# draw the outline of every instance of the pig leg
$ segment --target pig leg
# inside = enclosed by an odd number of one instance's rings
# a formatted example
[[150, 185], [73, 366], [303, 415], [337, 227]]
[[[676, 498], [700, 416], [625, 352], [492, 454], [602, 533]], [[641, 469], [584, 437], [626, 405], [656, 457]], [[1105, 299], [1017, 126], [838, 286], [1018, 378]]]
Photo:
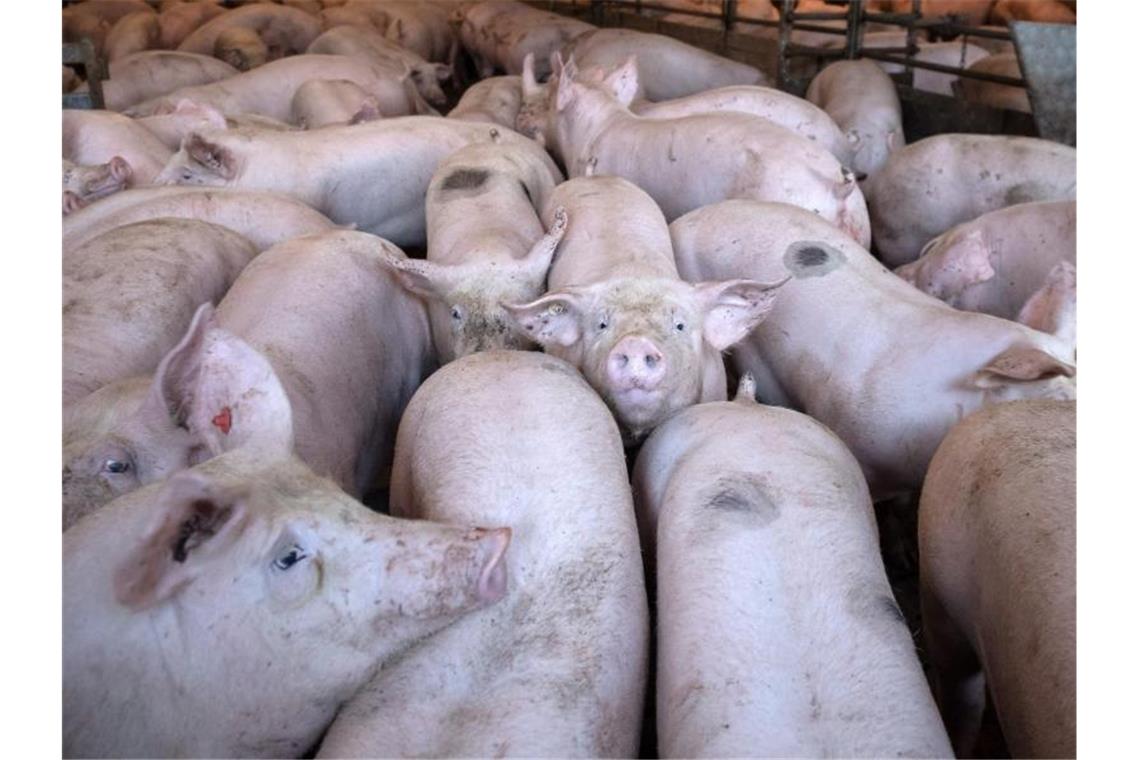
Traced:
[[1018, 315], [1017, 321], [1037, 330], [1052, 334], [1063, 340], [1075, 353], [1076, 339], [1076, 268], [1071, 262], [1061, 262], [1052, 269], [1044, 285], [1029, 298], [1023, 306]]
[[984, 673], [981, 664], [969, 642], [933, 593], [923, 590], [921, 608], [926, 650], [933, 669], [932, 688], [957, 757], [969, 757], [977, 745], [981, 734], [986, 702], [986, 690]]

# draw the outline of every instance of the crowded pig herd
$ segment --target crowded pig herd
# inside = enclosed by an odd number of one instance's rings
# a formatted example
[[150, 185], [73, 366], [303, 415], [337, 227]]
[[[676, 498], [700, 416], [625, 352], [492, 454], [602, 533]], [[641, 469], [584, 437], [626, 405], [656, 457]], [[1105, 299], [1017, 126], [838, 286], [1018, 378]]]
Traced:
[[[63, 111], [63, 751], [66, 756], [908, 756], [1075, 755], [1075, 149], [1037, 138], [946, 133], [907, 143], [894, 80], [869, 60], [838, 61], [821, 70], [802, 99], [772, 87], [760, 70], [657, 35], [593, 25], [517, 2], [290, 0], [225, 7], [212, 1], [87, 0], [64, 8], [64, 40], [89, 39], [109, 64], [104, 110]], [[922, 626], [912, 635], [887, 578], [873, 504], [891, 498], [915, 508]], [[64, 90], [90, 88], [65, 67]]]

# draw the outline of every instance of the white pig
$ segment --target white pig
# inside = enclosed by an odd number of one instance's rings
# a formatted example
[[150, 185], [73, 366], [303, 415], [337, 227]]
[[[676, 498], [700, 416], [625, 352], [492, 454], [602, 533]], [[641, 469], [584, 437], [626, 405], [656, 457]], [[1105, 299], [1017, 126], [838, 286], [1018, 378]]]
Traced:
[[689, 282], [726, 277], [775, 278], [790, 272], [794, 279], [783, 288], [768, 318], [731, 352], [731, 360], [739, 372], [753, 372], [764, 401], [805, 411], [834, 431], [860, 460], [875, 498], [919, 488], [934, 449], [957, 420], [984, 405], [1017, 398], [1038, 397], [1071, 398], [1076, 395], [1072, 349], [1056, 337], [989, 315], [958, 311], [910, 286], [887, 270], [867, 252], [815, 216], [789, 205], [737, 200], [709, 206], [679, 219], [670, 227], [679, 270]]
[[446, 105], [447, 98], [440, 86], [452, 77], [451, 65], [428, 62], [414, 52], [402, 47], [374, 29], [349, 26], [337, 26], [323, 33], [307, 48], [306, 53], [318, 53], [360, 56], [367, 59], [399, 66], [406, 64], [410, 71], [410, 76], [416, 88], [428, 103], [440, 107]]
[[656, 565], [657, 626], [656, 711], [658, 751], [662, 757], [950, 757], [951, 749], [907, 627], [891, 591], [881, 557], [873, 508], [859, 465], [840, 440], [823, 425], [800, 413], [756, 404], [750, 376], [745, 376], [735, 402], [714, 402], [691, 407], [658, 427], [643, 446], [632, 474], [643, 540]]
[[901, 107], [894, 82], [879, 66], [867, 59], [836, 61], [823, 69], [811, 82], [806, 94], [807, 99], [825, 111], [844, 133], [852, 154], [851, 162], [845, 165], [864, 177], [874, 175], [886, 162], [890, 153], [905, 145], [902, 122]]
[[240, 71], [247, 71], [267, 63], [270, 59], [268, 47], [256, 31], [238, 26], [225, 29], [219, 33], [215, 41], [213, 52], [215, 57], [228, 63]]
[[494, 608], [471, 614], [391, 665], [341, 711], [322, 743], [319, 757], [633, 757], [638, 749], [648, 663], [648, 610], [637, 530], [620, 436], [604, 405], [570, 365], [537, 352], [493, 351], [466, 356], [442, 368], [416, 393], [401, 424], [392, 487], [392, 514], [459, 524], [506, 525], [512, 529], [512, 544], [506, 558], [510, 586], [506, 598]]
[[274, 60], [286, 55], [302, 53], [322, 31], [321, 19], [298, 9], [269, 4], [260, 3], [231, 10], [208, 21], [184, 39], [178, 47], [178, 51], [209, 55], [213, 53], [217, 37], [228, 29], [239, 27], [255, 31], [262, 39], [268, 48], [270, 60]]
[[438, 117], [403, 117], [313, 131], [244, 134], [234, 130], [191, 133], [159, 177], [158, 182], [235, 187], [286, 193], [318, 210], [338, 224], [352, 224], [401, 245], [423, 245], [425, 241], [425, 193], [440, 159], [469, 143], [499, 141], [507, 147], [527, 139], [508, 130]]
[[547, 271], [567, 224], [565, 209], [555, 212], [552, 227], [546, 235], [534, 205], [543, 203], [563, 177], [552, 171], [546, 153], [534, 143], [521, 142], [509, 147], [491, 143], [467, 145], [441, 162], [428, 189], [426, 199], [427, 261], [395, 257], [387, 260], [405, 287], [426, 299], [436, 353], [442, 364], [469, 353], [497, 348], [526, 348], [533, 344], [514, 330], [502, 302], [529, 302], [544, 293]]
[[659, 208], [645, 192], [621, 177], [593, 177], [573, 179], [556, 187], [541, 216], [549, 227], [557, 208], [564, 207], [571, 222], [548, 277], [549, 293], [534, 302], [506, 306], [521, 331], [549, 352], [575, 365], [609, 405], [630, 443], [638, 440], [671, 415], [697, 402], [724, 399], [727, 391], [721, 352], [740, 340], [767, 315], [781, 281], [766, 283], [745, 278], [687, 284], [681, 280], [675, 265], [666, 222]]
[[557, 147], [571, 176], [580, 176], [590, 169], [599, 174], [613, 174], [633, 181], [657, 202], [669, 222], [696, 208], [732, 197], [793, 203], [817, 213], [867, 247], [870, 243], [871, 228], [865, 203], [852, 172], [843, 168], [825, 148], [768, 120], [742, 113], [699, 114], [675, 119], [650, 119], [633, 115], [627, 108], [637, 88], [638, 64], [632, 59], [598, 83], [575, 82], [573, 66], [568, 63], [559, 78], [552, 112]]
[[511, 532], [392, 519], [372, 512], [294, 460], [257, 458], [234, 452], [125, 497], [66, 532], [63, 538], [63, 750], [64, 757], [300, 757], [312, 749], [343, 703], [400, 653], [463, 615], [504, 597], [508, 580], [504, 558]]
[[258, 251], [247, 239], [223, 227], [196, 220], [163, 218], [115, 228], [63, 256], [63, 401], [66, 405], [113, 381], [153, 372], [164, 355], [179, 342], [200, 303], [219, 300]]
[[159, 16], [152, 9], [129, 14], [119, 19], [109, 31], [105, 40], [105, 56], [108, 62], [113, 62], [132, 54], [159, 47], [161, 43]]
[[240, 73], [234, 67], [211, 56], [177, 52], [152, 50], [130, 55], [109, 64], [109, 79], [102, 83], [105, 105], [109, 111], [123, 111], [141, 102], [165, 95], [181, 88], [207, 84], [231, 77]]
[[446, 114], [448, 118], [495, 123], [515, 130], [517, 118], [522, 104], [522, 79], [518, 76], [499, 76], [482, 80], [467, 88], [454, 108]]
[[1020, 203], [1051, 200], [1076, 200], [1076, 150], [1069, 146], [1037, 138], [973, 134], [943, 134], [922, 139], [892, 153], [885, 167], [864, 184], [877, 253], [892, 269], [915, 260], [928, 241], [955, 226], [993, 210]]
[[898, 275], [923, 291], [959, 309], [982, 312], [1019, 321], [1023, 309], [1037, 292], [1048, 286], [1053, 272], [1061, 263], [1076, 264], [1076, 201], [1045, 201], [1014, 205], [987, 213], [955, 227], [932, 240], [924, 247], [918, 259], [895, 270]]
[[132, 176], [132, 170], [130, 164], [120, 156], [115, 155], [108, 162], [88, 165], [77, 164], [64, 159], [62, 163], [63, 214], [67, 215], [85, 207], [95, 201], [126, 189]]
[[933, 458], [922, 492], [918, 520], [922, 615], [935, 690], [958, 757], [996, 755], [978, 744], [983, 711], [990, 700], [1012, 757], [1076, 757], [1076, 402], [1035, 400], [996, 405], [973, 414], [952, 429]]
[[63, 158], [81, 165], [101, 164], [111, 162], [115, 156], [127, 161], [131, 169], [129, 186], [150, 185], [171, 157], [172, 152], [146, 128], [126, 116], [103, 110], [64, 109], [62, 116]]
[[351, 81], [314, 79], [306, 82], [297, 89], [292, 102], [292, 123], [306, 129], [314, 129], [331, 125], [355, 124], [382, 118], [382, 108], [378, 99]]

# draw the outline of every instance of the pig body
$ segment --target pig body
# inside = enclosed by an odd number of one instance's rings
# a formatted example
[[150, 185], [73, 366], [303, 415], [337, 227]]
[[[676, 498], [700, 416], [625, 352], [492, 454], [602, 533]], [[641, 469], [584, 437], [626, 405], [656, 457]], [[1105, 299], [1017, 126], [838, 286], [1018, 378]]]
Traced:
[[917, 290], [888, 271], [864, 250], [810, 214], [786, 205], [735, 200], [707, 207], [678, 220], [670, 227], [679, 270], [689, 282], [716, 277], [777, 277], [790, 271], [794, 279], [783, 289], [769, 317], [730, 354], [737, 371], [754, 373], [762, 401], [801, 409], [833, 430], [859, 459], [875, 497], [919, 488], [934, 449], [957, 420], [984, 405], [1014, 398], [1037, 397], [1074, 398], [1072, 351], [1062, 340], [1016, 323], [982, 314], [958, 311]]
[[293, 237], [334, 229], [335, 225], [327, 218], [302, 202], [277, 193], [193, 187], [153, 187], [121, 192], [68, 217], [64, 225], [63, 249], [65, 254], [99, 235], [120, 226], [163, 217], [172, 217], [205, 221], [229, 228], [252, 242], [259, 251]]
[[1057, 0], [996, 0], [990, 13], [990, 22], [1006, 25], [1015, 20], [1028, 21], [1041, 23], [1076, 24], [1076, 15], [1075, 10], [1064, 3]]
[[302, 53], [322, 31], [320, 18], [297, 9], [273, 4], [260, 3], [231, 10], [208, 21], [186, 37], [178, 47], [179, 51], [208, 55], [213, 54], [217, 38], [223, 32], [236, 26], [254, 31], [261, 37], [268, 49], [270, 59], [275, 60], [287, 55]]
[[210, 106], [229, 116], [253, 113], [288, 122], [291, 115], [293, 98], [298, 88], [311, 79], [343, 79], [353, 82], [378, 99], [387, 115], [400, 115], [432, 111], [408, 80], [405, 72], [397, 73], [390, 68], [357, 58], [346, 56], [313, 54], [294, 56], [263, 65], [221, 82], [179, 89], [165, 95], [133, 106], [128, 113], [132, 116], [147, 116], [172, 110], [182, 98]]
[[112, 63], [109, 68], [110, 78], [102, 84], [106, 108], [112, 111], [122, 111], [141, 102], [165, 95], [181, 88], [207, 84], [231, 77], [239, 73], [233, 66], [209, 56], [169, 51], [147, 51], [122, 58]]
[[378, 99], [349, 80], [308, 80], [297, 89], [292, 102], [292, 122], [303, 128], [312, 129], [330, 125], [353, 124], [382, 117], [382, 109]]
[[136, 12], [123, 17], [112, 27], [105, 40], [105, 55], [109, 63], [132, 54], [159, 47], [161, 43], [159, 20], [158, 14], [151, 10]]
[[526, 138], [479, 124], [433, 117], [404, 117], [344, 127], [329, 127], [317, 132], [259, 133], [255, 139], [225, 131], [194, 133], [160, 176], [160, 181], [212, 185], [285, 192], [321, 211], [338, 224], [351, 224], [402, 245], [422, 245], [425, 241], [425, 194], [436, 167], [441, 159], [466, 144], [499, 140], [506, 146]]
[[533, 56], [537, 76], [540, 80], [550, 74], [550, 57], [579, 36], [598, 29], [594, 25], [516, 2], [507, 3], [493, 1], [479, 4], [467, 10], [461, 25], [461, 40], [475, 58], [481, 74], [488, 76], [496, 70], [511, 75], [521, 75], [524, 59], [529, 55]]
[[360, 56], [379, 63], [400, 67], [407, 66], [413, 82], [423, 98], [434, 106], [446, 106], [447, 99], [440, 85], [451, 78], [452, 72], [450, 65], [428, 62], [414, 52], [402, 47], [374, 29], [349, 26], [338, 26], [323, 33], [306, 49], [308, 53]]
[[813, 103], [774, 88], [741, 85], [714, 89], [674, 100], [652, 103], [644, 101], [631, 103], [631, 110], [642, 117], [674, 119], [695, 114], [725, 111], [747, 113], [767, 119], [821, 145], [844, 166], [851, 167], [852, 150], [847, 137], [825, 111]]
[[382, 7], [389, 20], [385, 32], [387, 38], [404, 48], [413, 52], [426, 61], [453, 64], [457, 53], [458, 43], [449, 21], [449, 12], [443, 7], [430, 3], [402, 0], [387, 0]]
[[608, 76], [604, 84], [622, 96], [621, 101], [603, 87], [576, 82], [563, 71], [552, 106], [557, 144], [570, 176], [580, 176], [588, 170], [625, 177], [649, 193], [670, 221], [692, 210], [730, 197], [791, 203], [812, 210], [868, 247], [872, 233], [866, 206], [853, 174], [844, 168], [824, 147], [765, 119], [741, 113], [700, 114], [674, 119], [654, 119], [635, 116], [626, 107], [636, 87], [636, 69], [628, 65]]
[[131, 170], [129, 183], [132, 187], [151, 184], [172, 155], [171, 151], [147, 129], [130, 118], [108, 111], [73, 109], [63, 109], [63, 158], [80, 165], [105, 164], [117, 156], [126, 161]]
[[967, 134], [946, 134], [925, 138], [893, 153], [884, 168], [865, 184], [877, 253], [886, 265], [894, 268], [915, 260], [926, 243], [956, 225], [976, 218], [987, 212], [1015, 204], [1036, 201], [1076, 200], [1076, 149], [1038, 138]]
[[198, 2], [179, 3], [160, 12], [159, 21], [161, 47], [168, 50], [175, 50], [196, 28], [227, 11], [213, 0], [202, 0]]
[[618, 68], [631, 56], [635, 56], [641, 73], [641, 83], [646, 99], [653, 101], [672, 100], [706, 90], [733, 85], [766, 85], [765, 77], [759, 69], [708, 52], [666, 36], [625, 29], [600, 29], [579, 36], [563, 52], [563, 57], [572, 54], [579, 68], [597, 67], [608, 71]]
[[521, 142], [509, 148], [492, 143], [468, 145], [442, 160], [429, 186], [426, 199], [427, 261], [396, 259], [391, 262], [405, 286], [426, 299], [435, 350], [442, 363], [470, 353], [498, 348], [528, 348], [530, 342], [512, 330], [503, 303], [531, 301], [543, 293], [550, 261], [566, 227], [565, 213], [554, 219], [551, 234], [547, 236], [534, 204], [542, 204], [563, 177], [552, 168], [545, 152], [534, 143]]
[[559, 253], [548, 274], [548, 294], [532, 303], [507, 305], [521, 332], [542, 345], [546, 351], [575, 365], [608, 404], [630, 442], [638, 440], [672, 414], [697, 402], [724, 399], [727, 389], [721, 352], [743, 337], [768, 312], [777, 285], [745, 280], [702, 283], [695, 287], [681, 281], [674, 262], [665, 219], [650, 196], [622, 177], [592, 177], [574, 179], [557, 186], [543, 210], [542, 218], [549, 228], [558, 208], [564, 208], [570, 222]]
[[848, 757], [949, 757], [951, 749], [904, 620], [896, 604], [882, 562], [871, 498], [857, 462], [835, 435], [813, 419], [793, 411], [757, 405], [748, 382], [735, 402], [715, 402], [688, 408], [655, 430], [640, 452], [632, 477], [642, 535], [656, 566], [657, 621], [657, 740], [662, 757], [799, 757], [833, 755]]
[[882, 168], [891, 152], [905, 145], [901, 108], [894, 81], [878, 66], [868, 59], [850, 61], [844, 60], [831, 63], [813, 79], [806, 93], [806, 98], [824, 110], [844, 134], [851, 154], [850, 162], [844, 164], [860, 175], [871, 176]]
[[63, 263], [63, 400], [66, 405], [111, 382], [153, 371], [163, 356], [181, 339], [199, 303], [219, 300], [257, 252], [251, 243], [236, 233], [216, 225], [194, 220], [162, 219], [119, 227], [64, 255]]
[[1076, 402], [1034, 400], [997, 405], [971, 415], [952, 430], [937, 451], [923, 487], [918, 525], [923, 620], [936, 693], [958, 756], [990, 755], [976, 744], [988, 693], [1012, 757], [1076, 757]]
[[234, 452], [123, 498], [63, 534], [63, 755], [70, 757], [105, 756], [301, 757], [313, 747], [338, 710], [368, 679], [403, 649], [467, 613], [502, 597], [507, 581], [503, 559], [510, 533], [397, 520], [372, 512], [294, 460], [262, 460]]
[[522, 93], [521, 76], [499, 76], [482, 80], [474, 84], [465, 91], [454, 108], [446, 114], [448, 118], [498, 124], [512, 129], [516, 129], [516, 122], [522, 103]]
[[[1032, 109], [1026, 88], [961, 77], [958, 81], [958, 91], [965, 100], [993, 107], [1032, 113]], [[1018, 79], [1022, 78], [1020, 66], [1014, 51], [991, 55], [974, 62], [969, 68], [969, 71], [1000, 75]]]
[[1076, 201], [1045, 201], [1015, 205], [987, 213], [953, 228], [926, 244], [919, 259], [896, 270], [897, 274], [923, 291], [959, 309], [982, 312], [1007, 319], [1016, 319], [1027, 302], [1044, 285], [1053, 269], [1063, 262], [1076, 263]]
[[235, 27], [224, 29], [216, 38], [213, 53], [215, 57], [232, 65], [240, 71], [247, 71], [264, 64], [270, 60], [268, 47], [261, 38], [256, 31], [243, 27]]
[[364, 233], [338, 231], [289, 240], [262, 254], [233, 285], [213, 316], [203, 306], [180, 342], [162, 359], [144, 396], [122, 417], [101, 421], [96, 430], [68, 430], [70, 445], [65, 445], [64, 504], [67, 515], [93, 511], [110, 498], [191, 466], [195, 461], [236, 449], [291, 449], [317, 473], [331, 478], [355, 497], [368, 491], [389, 465], [398, 419], [413, 391], [434, 366], [426, 313], [421, 303], [404, 292], [383, 267], [383, 258], [403, 255], [392, 245]]
[[392, 514], [462, 524], [502, 524], [512, 528], [512, 544], [506, 558], [510, 588], [496, 611], [476, 612], [407, 654], [341, 711], [322, 744], [319, 757], [493, 756], [628, 757], [637, 753], [648, 661], [648, 614], [640, 550], [620, 437], [604, 405], [568, 364], [538, 353], [493, 351], [465, 357], [444, 367], [417, 392], [401, 425], [392, 485]]

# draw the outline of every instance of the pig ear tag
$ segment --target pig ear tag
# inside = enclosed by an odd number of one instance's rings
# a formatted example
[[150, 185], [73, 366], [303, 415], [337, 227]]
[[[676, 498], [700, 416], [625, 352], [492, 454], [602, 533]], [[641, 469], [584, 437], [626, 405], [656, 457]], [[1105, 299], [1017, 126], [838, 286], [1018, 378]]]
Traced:
[[228, 435], [230, 431], [232, 423], [232, 412], [230, 406], [224, 406], [220, 412], [211, 419], [211, 423], [220, 430], [223, 434]]

